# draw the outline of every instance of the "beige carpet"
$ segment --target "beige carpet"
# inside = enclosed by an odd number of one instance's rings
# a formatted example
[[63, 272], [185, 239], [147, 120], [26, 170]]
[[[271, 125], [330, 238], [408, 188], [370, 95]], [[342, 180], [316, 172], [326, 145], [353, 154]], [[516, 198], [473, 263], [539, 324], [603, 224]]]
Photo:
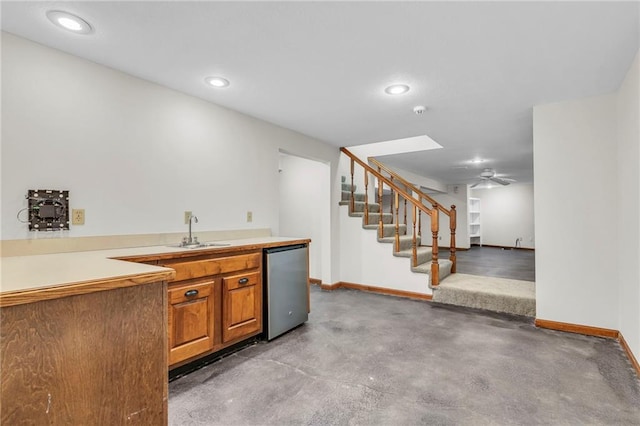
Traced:
[[457, 273], [449, 276], [434, 291], [433, 302], [476, 308], [525, 316], [534, 317], [536, 312], [535, 303], [535, 283], [533, 282], [501, 278], [470, 275]]

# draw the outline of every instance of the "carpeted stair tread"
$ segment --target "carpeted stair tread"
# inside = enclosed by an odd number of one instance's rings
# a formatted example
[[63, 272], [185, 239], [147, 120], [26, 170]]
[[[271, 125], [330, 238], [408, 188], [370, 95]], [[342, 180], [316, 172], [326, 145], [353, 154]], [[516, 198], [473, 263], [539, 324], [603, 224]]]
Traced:
[[[341, 194], [341, 201], [349, 201], [351, 197], [351, 193], [348, 191], [342, 191]], [[360, 201], [364, 202], [365, 198], [365, 194], [363, 193], [354, 193], [354, 197], [355, 201]]]
[[[403, 251], [405, 250], [412, 249], [413, 243], [413, 237], [410, 235], [400, 235], [399, 239], [400, 243], [399, 251]], [[385, 243], [395, 243], [395, 236], [389, 236], [391, 237], [378, 238], [378, 242]], [[416, 244], [420, 246], [420, 237], [416, 237]]]
[[[383, 225], [390, 224], [393, 222], [393, 214], [389, 213], [383, 213]], [[374, 213], [370, 212], [369, 214], [369, 218], [370, 224], [378, 223], [379, 221], [379, 213]], [[362, 212], [360, 215], [363, 216]]]
[[[406, 235], [407, 231], [407, 224], [399, 224], [398, 228], [400, 247], [400, 251], [391, 253], [395, 256], [409, 258], [409, 266], [412, 272], [431, 275], [431, 261], [432, 251], [430, 247], [420, 247], [420, 237], [416, 237], [417, 251], [417, 258], [418, 264], [415, 268], [411, 266], [413, 239], [412, 235]], [[382, 213], [383, 229], [383, 238], [377, 238], [378, 242], [385, 243], [395, 243], [395, 224], [393, 223], [394, 217], [393, 213]], [[380, 218], [380, 204], [372, 202], [368, 204], [369, 214], [368, 213], [369, 225], [362, 225], [364, 229], [377, 232]], [[354, 193], [354, 210], [347, 213], [352, 217], [362, 217], [364, 222], [365, 193]], [[350, 206], [351, 202], [351, 185], [344, 182], [343, 178], [340, 206]], [[447, 259], [439, 259], [439, 273], [441, 281], [450, 274], [452, 263]], [[356, 187], [353, 186], [354, 192]]]
[[[432, 251], [431, 247], [420, 246], [422, 247], [417, 247], [417, 261], [418, 265], [423, 264], [421, 263], [431, 262], [432, 255]], [[412, 258], [413, 254], [413, 250], [411, 247], [410, 249], [397, 252], [394, 252], [393, 255], [397, 257], [403, 257]]]
[[531, 317], [536, 316], [535, 293], [535, 283], [533, 282], [491, 277], [478, 276], [456, 273], [443, 282], [434, 290], [433, 297], [434, 302], [470, 307]]
[[[389, 237], [395, 235], [395, 224], [383, 224], [383, 233], [384, 237]], [[377, 232], [379, 226], [376, 221], [375, 225], [372, 223], [368, 225], [363, 225], [363, 229], [376, 230]], [[406, 234], [406, 230], [407, 226], [404, 224], [400, 224], [398, 229], [399, 229], [398, 233], [402, 236]], [[371, 216], [370, 221], [371, 223]]]
[[[439, 278], [441, 282], [445, 278], [451, 274], [452, 262], [448, 259], [438, 259], [439, 269]], [[411, 267], [412, 272], [418, 273], [431, 274], [431, 259], [427, 263], [420, 264], [415, 267]]]
[[[354, 203], [354, 210], [352, 213], [360, 212], [364, 212], [365, 204], [364, 202], [356, 201]], [[379, 212], [380, 209], [380, 205], [376, 203], [369, 203], [368, 205], [368, 209], [371, 214], [371, 212], [375, 213]]]
[[[351, 192], [351, 185], [343, 182], [341, 185], [342, 191]], [[356, 185], [353, 185], [353, 190], [355, 193], [356, 187]]]

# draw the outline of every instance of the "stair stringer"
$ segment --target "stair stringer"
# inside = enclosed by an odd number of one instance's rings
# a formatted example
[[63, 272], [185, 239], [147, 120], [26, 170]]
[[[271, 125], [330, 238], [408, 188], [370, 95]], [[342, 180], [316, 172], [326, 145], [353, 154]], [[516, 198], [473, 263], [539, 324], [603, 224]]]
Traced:
[[374, 230], [363, 229], [362, 216], [350, 216], [348, 212], [349, 206], [341, 206], [340, 223], [340, 251], [341, 255], [340, 268], [340, 281], [424, 294], [433, 294], [430, 285], [430, 275], [412, 272], [407, 257], [393, 256], [392, 245], [378, 243], [377, 234]]

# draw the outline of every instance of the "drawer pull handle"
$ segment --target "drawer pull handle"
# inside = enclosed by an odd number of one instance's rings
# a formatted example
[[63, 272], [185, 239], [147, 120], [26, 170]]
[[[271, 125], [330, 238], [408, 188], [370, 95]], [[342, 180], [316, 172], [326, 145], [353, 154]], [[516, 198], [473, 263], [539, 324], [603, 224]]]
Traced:
[[198, 295], [199, 291], [194, 289], [193, 290], [189, 290], [184, 293], [185, 298], [186, 297], [189, 297]]
[[238, 280], [238, 283], [242, 285], [246, 284], [250, 281], [249, 280], [248, 278], [242, 278]]

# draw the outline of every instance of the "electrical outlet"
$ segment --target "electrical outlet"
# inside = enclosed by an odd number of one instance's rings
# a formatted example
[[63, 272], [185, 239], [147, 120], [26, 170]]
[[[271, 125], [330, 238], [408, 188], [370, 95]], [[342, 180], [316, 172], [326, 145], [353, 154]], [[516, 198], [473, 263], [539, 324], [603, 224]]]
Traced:
[[72, 209], [72, 225], [84, 225], [85, 223], [85, 210], [83, 209]]
[[192, 211], [184, 211], [184, 224], [189, 224], [190, 219], [192, 215]]
[[247, 222], [252, 222], [252, 213], [251, 211], [247, 211], [247, 213], [246, 218]]

